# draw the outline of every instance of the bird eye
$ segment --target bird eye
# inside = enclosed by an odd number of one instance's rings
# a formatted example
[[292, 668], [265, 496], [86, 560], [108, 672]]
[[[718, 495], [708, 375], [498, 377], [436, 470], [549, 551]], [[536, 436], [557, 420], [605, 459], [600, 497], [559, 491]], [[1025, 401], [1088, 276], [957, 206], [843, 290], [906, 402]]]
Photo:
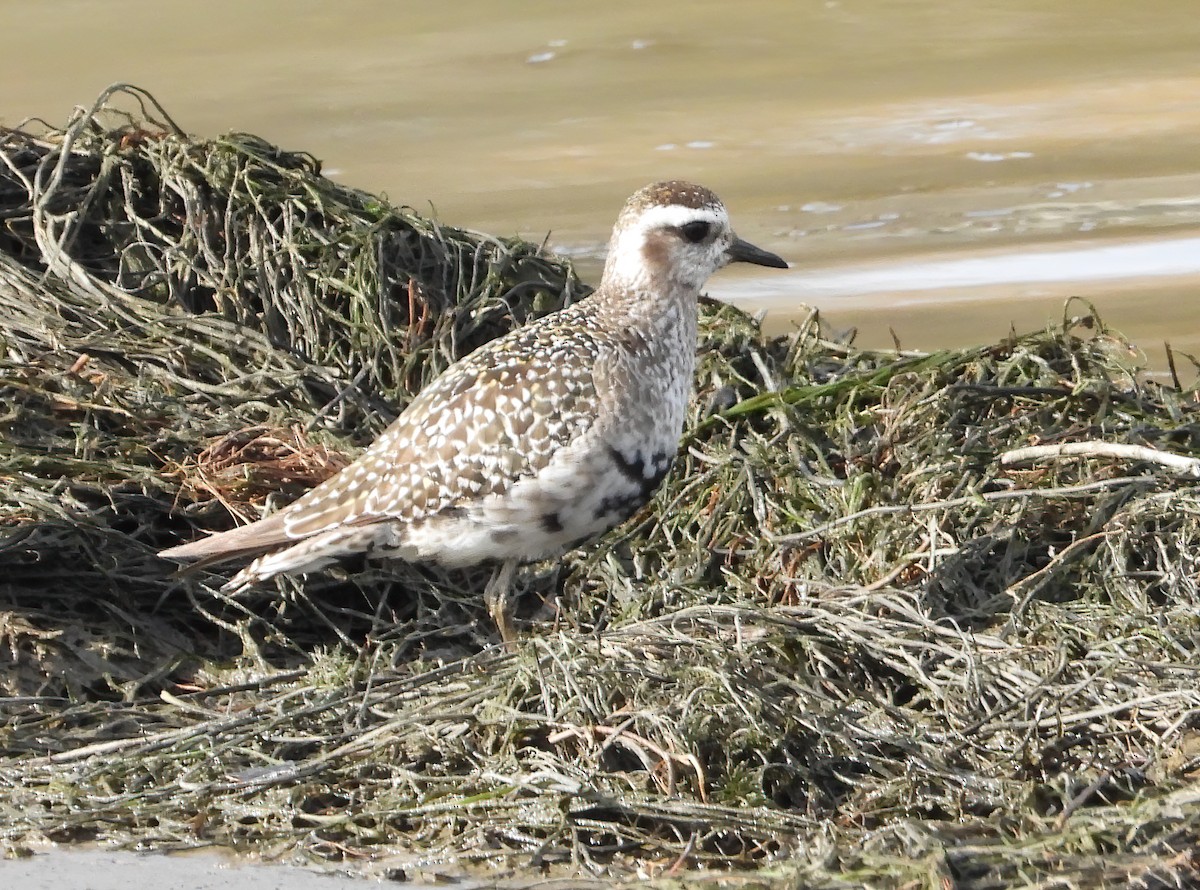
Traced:
[[681, 226], [680, 230], [684, 238], [688, 241], [694, 244], [700, 243], [709, 235], [711, 228], [710, 223], [703, 221], [692, 221]]

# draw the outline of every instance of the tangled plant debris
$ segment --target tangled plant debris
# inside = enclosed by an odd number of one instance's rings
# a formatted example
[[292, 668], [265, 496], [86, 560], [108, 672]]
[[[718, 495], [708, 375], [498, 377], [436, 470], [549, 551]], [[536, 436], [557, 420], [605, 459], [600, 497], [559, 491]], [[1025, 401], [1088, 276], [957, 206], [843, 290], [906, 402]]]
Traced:
[[161, 546], [252, 518], [333, 473], [431, 378], [478, 343], [586, 293], [571, 271], [532, 245], [452, 229], [324, 179], [315, 160], [240, 134], [202, 142], [185, 135], [144, 91], [118, 85], [61, 130], [30, 124], [0, 132], [0, 639], [5, 660], [0, 715], [0, 839], [11, 856], [53, 839], [172, 849], [208, 844], [410, 875], [485, 864], [531, 874], [721, 878], [741, 871], [808, 886], [1183, 886], [1200, 879], [1200, 626], [1197, 390], [1141, 374], [1135, 352], [1082, 302], [1070, 303], [1062, 326], [976, 348], [925, 354], [867, 352], [827, 338], [815, 316], [786, 338], [766, 339], [753, 320], [728, 306], [704, 305], [697, 396], [681, 458], [648, 509], [597, 543], [521, 573], [527, 640], [512, 654], [491, 645], [477, 574], [361, 565], [233, 599], [219, 595], [220, 576], [177, 577], [154, 554]]

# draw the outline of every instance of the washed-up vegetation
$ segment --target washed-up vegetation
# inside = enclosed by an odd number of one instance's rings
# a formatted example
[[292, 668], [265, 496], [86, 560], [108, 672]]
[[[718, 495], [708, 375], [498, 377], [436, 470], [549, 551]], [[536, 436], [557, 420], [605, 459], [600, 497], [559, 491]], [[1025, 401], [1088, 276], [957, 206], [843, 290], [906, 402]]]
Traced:
[[1200, 493], [1194, 364], [1180, 356], [1169, 380], [1143, 374], [1137, 352], [1080, 300], [1067, 304], [1060, 326], [936, 354], [864, 351], [829, 335], [815, 315], [785, 338], [764, 338], [754, 320], [726, 305], [703, 305], [697, 394], [680, 459], [649, 507], [598, 542], [519, 573], [524, 641], [511, 653], [498, 646], [480, 594], [489, 573], [358, 565], [230, 598], [219, 593], [223, 575], [177, 576], [156, 550], [255, 517], [337, 471], [432, 377], [483, 341], [587, 293], [568, 267], [529, 243], [457, 230], [325, 179], [316, 160], [241, 134], [206, 141], [186, 136], [144, 91], [117, 86], [60, 130], [34, 121], [0, 133], [0, 738], [0, 844], [13, 856], [48, 840], [171, 849], [207, 845], [409, 876], [496, 866], [520, 875], [647, 877], [826, 887], [1187, 886], [1200, 879]]

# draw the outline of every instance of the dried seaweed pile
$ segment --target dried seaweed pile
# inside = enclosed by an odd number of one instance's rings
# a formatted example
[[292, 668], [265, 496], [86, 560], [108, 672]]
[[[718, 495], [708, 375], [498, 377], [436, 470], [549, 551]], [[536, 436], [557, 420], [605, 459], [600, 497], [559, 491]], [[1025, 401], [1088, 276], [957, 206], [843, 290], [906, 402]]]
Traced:
[[[333, 471], [433, 374], [478, 343], [582, 292], [571, 274], [529, 245], [452, 230], [321, 179], [315, 162], [240, 135], [202, 143], [185, 137], [156, 106], [120, 119], [111, 104], [147, 96], [121, 88], [59, 132], [7, 131], [0, 140], [0, 405], [0, 633], [6, 660], [0, 736], [0, 839], [12, 851], [46, 838], [178, 847], [214, 843], [281, 856], [296, 854], [415, 874], [477, 862], [528, 871], [674, 874], [744, 868], [810, 886], [1185, 884], [1200, 877], [1200, 587], [1200, 500], [1195, 479], [1156, 456], [1200, 456], [1196, 390], [1145, 380], [1129, 347], [1079, 303], [1061, 327], [974, 349], [925, 354], [867, 353], [825, 338], [815, 318], [787, 339], [765, 340], [751, 319], [727, 307], [704, 307], [698, 396], [682, 456], [651, 507], [595, 545], [522, 572], [528, 641], [512, 655], [493, 648], [478, 593], [483, 578], [415, 568], [318, 577], [232, 601], [215, 593], [220, 577], [177, 580], [153, 554], [159, 546], [257, 514], [275, 491], [290, 497]], [[1017, 447], [1086, 442], [1143, 447], [1106, 452], [999, 460]]]

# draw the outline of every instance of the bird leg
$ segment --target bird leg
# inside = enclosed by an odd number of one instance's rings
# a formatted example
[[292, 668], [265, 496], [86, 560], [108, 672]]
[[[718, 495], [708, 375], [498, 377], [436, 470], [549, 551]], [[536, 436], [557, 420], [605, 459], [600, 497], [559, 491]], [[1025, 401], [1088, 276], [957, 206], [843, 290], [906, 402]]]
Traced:
[[513, 622], [512, 588], [518, 561], [514, 560], [505, 560], [497, 567], [485, 589], [484, 596], [488, 610], [496, 625], [501, 639], [509, 650], [514, 650], [518, 639]]

